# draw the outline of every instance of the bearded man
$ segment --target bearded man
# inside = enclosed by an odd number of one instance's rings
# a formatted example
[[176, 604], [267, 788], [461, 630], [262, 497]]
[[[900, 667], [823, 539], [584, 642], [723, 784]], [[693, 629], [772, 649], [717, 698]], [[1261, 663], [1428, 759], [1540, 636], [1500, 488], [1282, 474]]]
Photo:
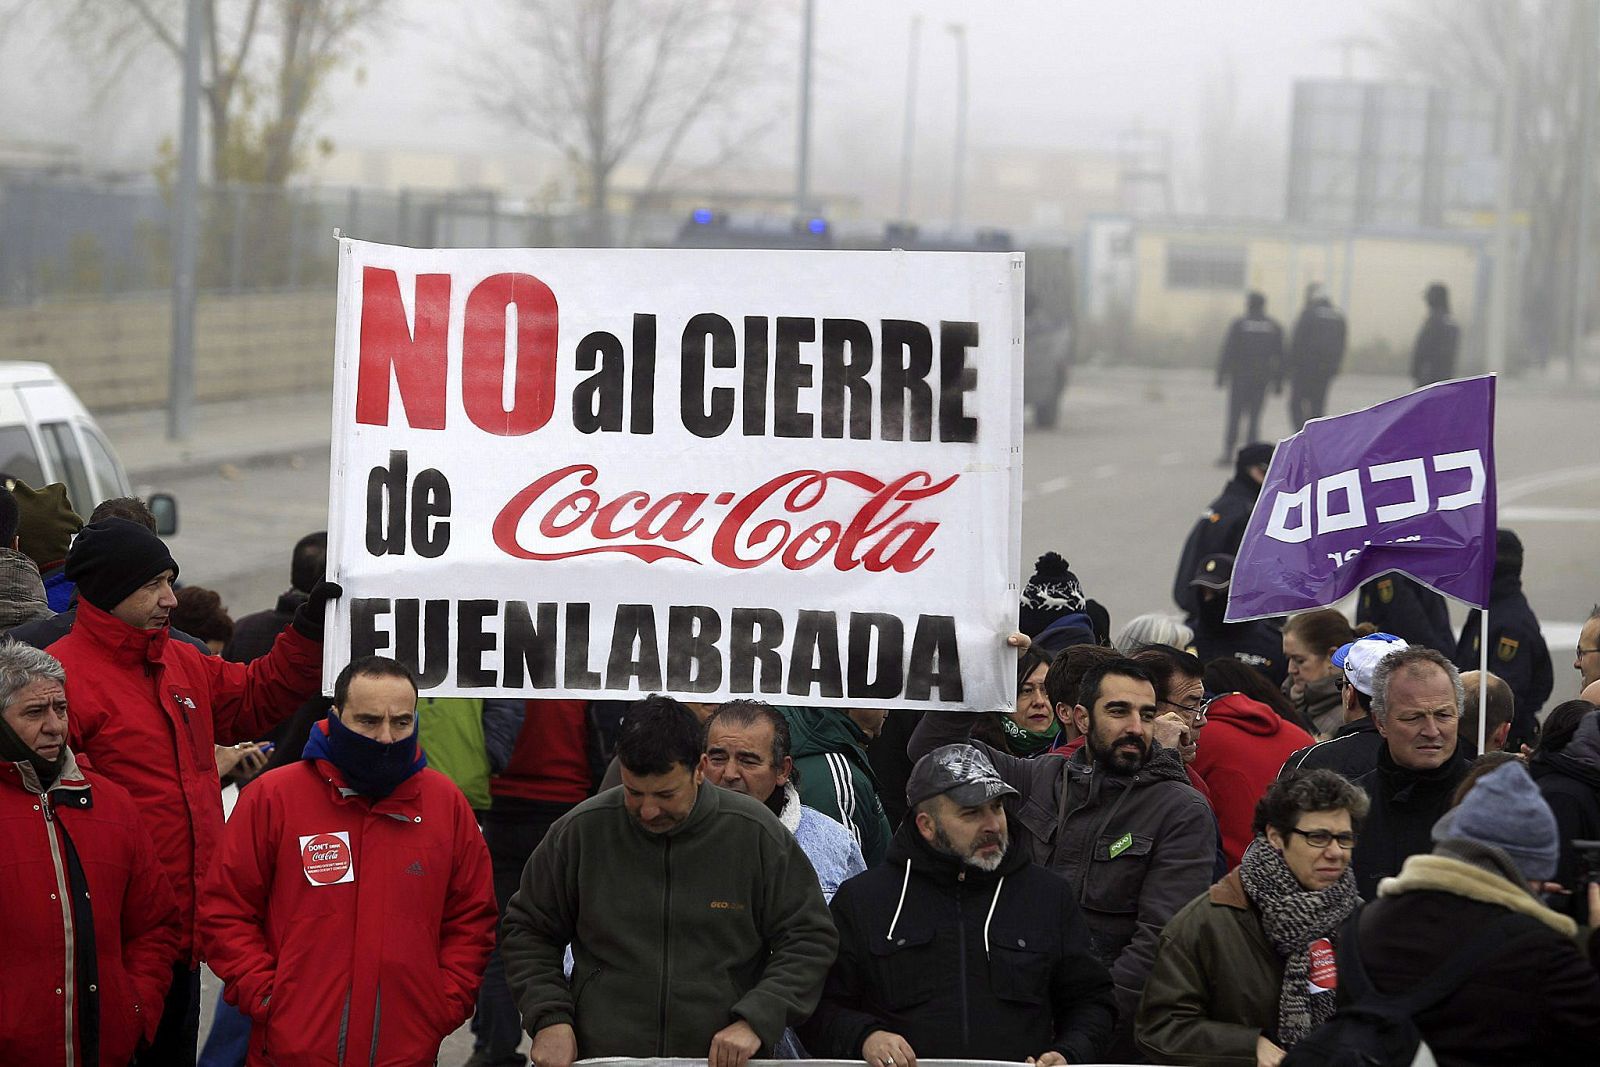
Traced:
[[[1018, 846], [1033, 861], [1066, 877], [1084, 916], [1094, 953], [1111, 971], [1121, 1020], [1108, 1059], [1131, 1061], [1139, 1055], [1132, 1041], [1131, 1025], [1163, 926], [1179, 909], [1210, 886], [1217, 842], [1215, 822], [1207, 802], [1188, 782], [1177, 747], [1156, 740], [1158, 705], [1151, 675], [1138, 661], [1119, 657], [1092, 666], [1083, 676], [1072, 718], [1087, 743], [1070, 757], [1049, 753], [1024, 760], [967, 739], [989, 759], [1002, 781], [1018, 794], [1008, 801], [1012, 822], [1018, 827]], [[916, 760], [944, 745], [965, 740], [977, 714], [924, 714], [907, 748]]]
[[1110, 975], [1091, 951], [1089, 933], [1069, 883], [1029, 859], [1024, 849], [1011, 848], [1004, 799], [1019, 792], [1002, 780], [983, 751], [966, 744], [950, 744], [920, 758], [908, 781], [907, 800], [912, 815], [892, 838], [887, 863], [845, 882], [830, 905], [841, 943], [818, 1009], [799, 1033], [809, 1053], [829, 1058], [860, 1058], [870, 1067], [909, 1067], [918, 1058], [1026, 1061], [1044, 1066], [1100, 1060], [1112, 1034], [1114, 1003]]

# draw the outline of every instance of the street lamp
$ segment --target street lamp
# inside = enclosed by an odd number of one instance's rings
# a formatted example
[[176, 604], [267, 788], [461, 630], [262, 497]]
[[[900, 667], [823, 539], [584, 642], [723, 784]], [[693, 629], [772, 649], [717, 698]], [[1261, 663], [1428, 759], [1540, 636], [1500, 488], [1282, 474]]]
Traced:
[[911, 23], [908, 60], [898, 213], [900, 221], [908, 221], [910, 216], [909, 210], [913, 156], [913, 142], [915, 119], [915, 105], [918, 69], [918, 56], [922, 18], [920, 14], [914, 14]]
[[957, 49], [957, 104], [952, 207], [952, 229], [961, 226], [963, 210], [964, 176], [967, 131], [968, 77], [966, 32], [964, 24], [952, 23], [946, 27], [955, 38]]
[[809, 175], [812, 63], [815, 8], [815, 0], [806, 0], [804, 7], [802, 45], [799, 125], [796, 170], [796, 182], [794, 210], [797, 216], [810, 214], [808, 181]]

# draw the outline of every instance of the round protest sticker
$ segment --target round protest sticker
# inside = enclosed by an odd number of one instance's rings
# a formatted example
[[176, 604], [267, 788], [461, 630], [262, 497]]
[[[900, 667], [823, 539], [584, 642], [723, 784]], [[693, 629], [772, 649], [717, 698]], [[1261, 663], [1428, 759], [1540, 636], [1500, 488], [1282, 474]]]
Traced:
[[1328, 939], [1321, 938], [1311, 942], [1308, 949], [1310, 963], [1309, 972], [1309, 992], [1314, 993], [1333, 991], [1337, 988], [1337, 973], [1334, 949]]
[[304, 874], [311, 884], [320, 886], [354, 882], [352, 855], [348, 832], [341, 831], [299, 837]]

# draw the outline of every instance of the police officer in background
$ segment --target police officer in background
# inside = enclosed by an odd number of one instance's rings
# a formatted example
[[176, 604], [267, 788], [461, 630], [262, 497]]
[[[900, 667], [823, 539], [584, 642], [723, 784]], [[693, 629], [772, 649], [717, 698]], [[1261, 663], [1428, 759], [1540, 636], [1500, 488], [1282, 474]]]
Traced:
[[1231, 322], [1217, 365], [1216, 384], [1219, 389], [1226, 383], [1230, 388], [1224, 447], [1216, 465], [1225, 467], [1232, 461], [1241, 421], [1247, 421], [1246, 442], [1259, 438], [1260, 415], [1267, 387], [1271, 383], [1275, 392], [1281, 391], [1284, 366], [1284, 335], [1281, 325], [1265, 313], [1266, 297], [1253, 290], [1247, 295], [1247, 313]]
[[1197, 520], [1183, 547], [1174, 577], [1173, 600], [1185, 613], [1191, 624], [1202, 600], [1192, 583], [1203, 559], [1213, 555], [1236, 555], [1271, 461], [1274, 445], [1253, 441], [1240, 449], [1235, 459], [1235, 474]]
[[[1517, 535], [1507, 528], [1497, 529], [1497, 552], [1490, 591], [1488, 668], [1510, 686], [1515, 697], [1515, 713], [1507, 745], [1514, 752], [1523, 744], [1533, 744], [1538, 735], [1538, 714], [1553, 690], [1553, 665], [1539, 621], [1522, 590], [1523, 545]], [[1482, 612], [1473, 608], [1467, 616], [1452, 658], [1458, 670], [1476, 670], [1480, 662], [1479, 644]]]
[[1324, 416], [1329, 385], [1340, 369], [1346, 346], [1347, 327], [1343, 314], [1332, 305], [1321, 283], [1312, 283], [1306, 289], [1306, 303], [1294, 326], [1289, 349], [1288, 372], [1290, 383], [1289, 414], [1291, 426], [1297, 431], [1311, 418]]
[[1446, 286], [1437, 282], [1428, 286], [1424, 296], [1428, 314], [1415, 342], [1410, 372], [1417, 387], [1453, 378], [1460, 337], [1459, 325], [1450, 313], [1449, 292]]
[[1409, 643], [1433, 648], [1448, 655], [1453, 655], [1457, 641], [1444, 596], [1397, 570], [1368, 581], [1360, 587], [1355, 617], [1357, 624], [1370, 623], [1375, 630], [1404, 638]]

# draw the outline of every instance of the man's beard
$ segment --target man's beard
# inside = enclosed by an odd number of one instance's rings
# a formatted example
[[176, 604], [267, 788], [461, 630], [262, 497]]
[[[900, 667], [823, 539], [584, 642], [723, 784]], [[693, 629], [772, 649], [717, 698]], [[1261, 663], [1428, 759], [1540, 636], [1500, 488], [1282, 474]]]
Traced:
[[1097, 765], [1112, 774], [1120, 776], [1131, 776], [1143, 768], [1149, 760], [1149, 742], [1139, 738], [1123, 737], [1114, 742], [1109, 750], [1101, 749], [1091, 729], [1087, 743]]
[[[986, 872], [993, 872], [1001, 865], [1008, 849], [1008, 834], [1003, 830], [997, 834], [985, 835], [974, 841], [969, 854], [962, 854], [955, 847], [941, 825], [936, 825], [934, 847], [939, 852], [957, 858], [964, 864]], [[992, 844], [998, 844], [998, 851], [991, 855], [985, 856], [976, 855], [978, 850]]]

